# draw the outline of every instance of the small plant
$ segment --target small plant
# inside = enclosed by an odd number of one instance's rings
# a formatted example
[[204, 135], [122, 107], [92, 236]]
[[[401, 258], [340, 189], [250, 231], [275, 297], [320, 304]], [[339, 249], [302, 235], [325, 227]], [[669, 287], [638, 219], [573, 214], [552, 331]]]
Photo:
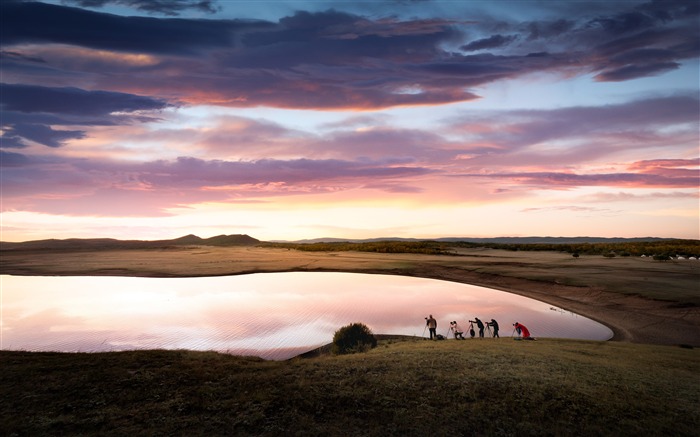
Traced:
[[578, 252], [575, 252], [571, 255], [575, 258], [579, 258], [579, 256], [580, 256]]
[[353, 323], [343, 327], [336, 331], [333, 338], [333, 354], [346, 354], [364, 352], [377, 346], [377, 341], [370, 329], [365, 325], [361, 323]]

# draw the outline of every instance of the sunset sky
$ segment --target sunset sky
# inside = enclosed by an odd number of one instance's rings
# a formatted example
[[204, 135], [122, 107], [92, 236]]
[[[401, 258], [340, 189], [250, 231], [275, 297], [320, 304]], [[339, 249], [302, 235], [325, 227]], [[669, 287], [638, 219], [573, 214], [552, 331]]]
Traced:
[[560, 236], [700, 238], [700, 4], [696, 1], [414, 1], [62, 0], [39, 2], [4, 0], [0, 4], [2, 241], [69, 238], [165, 239], [192, 233], [204, 238], [222, 234], [248, 234], [263, 241], [314, 238]]

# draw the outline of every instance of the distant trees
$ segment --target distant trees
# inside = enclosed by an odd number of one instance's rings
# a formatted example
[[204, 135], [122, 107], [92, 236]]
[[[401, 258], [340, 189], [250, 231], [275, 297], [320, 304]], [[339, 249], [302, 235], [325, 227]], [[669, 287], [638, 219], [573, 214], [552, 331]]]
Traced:
[[322, 251], [327, 252], [350, 251], [385, 253], [409, 253], [458, 256], [454, 249], [465, 248], [488, 248], [515, 251], [552, 251], [570, 253], [575, 257], [582, 255], [600, 255], [609, 257], [620, 256], [643, 256], [665, 255], [669, 257], [700, 257], [700, 240], [691, 240], [672, 239], [666, 240], [588, 243], [526, 243], [518, 244], [492, 243], [461, 241], [449, 242], [429, 240], [421, 241], [397, 241], [391, 240], [368, 242], [291, 243], [260, 243], [265, 247], [285, 248], [303, 251]]
[[376, 242], [365, 242], [357, 243], [349, 242], [305, 243], [264, 243], [263, 247], [275, 247], [314, 252], [321, 251], [329, 252], [346, 251], [372, 252], [381, 253], [415, 253], [426, 254], [453, 255], [452, 246], [446, 243], [435, 241], [380, 241]]

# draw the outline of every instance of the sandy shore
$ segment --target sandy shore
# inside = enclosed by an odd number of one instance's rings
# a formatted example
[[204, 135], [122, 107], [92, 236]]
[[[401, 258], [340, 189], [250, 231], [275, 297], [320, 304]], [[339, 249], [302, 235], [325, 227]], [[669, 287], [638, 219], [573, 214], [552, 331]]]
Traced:
[[0, 273], [18, 275], [92, 275], [166, 277], [211, 276], [290, 271], [331, 271], [404, 275], [445, 280], [493, 288], [533, 298], [585, 316], [605, 324], [614, 331], [613, 340], [642, 343], [674, 345], [682, 344], [700, 346], [700, 261], [659, 262], [648, 259], [630, 258], [610, 259], [598, 256], [574, 258], [565, 253], [547, 252], [515, 252], [486, 249], [472, 249], [460, 251], [458, 256], [345, 252], [323, 252], [315, 253], [254, 247], [195, 247], [153, 250], [126, 250], [63, 252], [20, 252], [4, 251], [0, 260]]

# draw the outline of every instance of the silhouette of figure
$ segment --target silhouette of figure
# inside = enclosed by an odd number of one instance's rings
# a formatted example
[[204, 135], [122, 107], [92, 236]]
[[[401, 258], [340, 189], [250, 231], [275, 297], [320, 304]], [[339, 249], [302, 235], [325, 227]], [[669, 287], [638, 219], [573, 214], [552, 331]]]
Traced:
[[479, 337], [482, 338], [484, 337], [484, 325], [482, 321], [479, 318], [475, 317], [475, 320], [469, 322], [476, 323], [479, 330]]
[[487, 322], [487, 325], [492, 327], [493, 328], [493, 332], [492, 336], [495, 338], [500, 338], [499, 333], [499, 326], [496, 320], [492, 318], [490, 322]]
[[432, 313], [426, 320], [426, 325], [428, 326], [430, 334], [430, 339], [432, 340], [437, 338], [436, 330], [437, 328], [437, 323], [436, 319], [433, 318]]

